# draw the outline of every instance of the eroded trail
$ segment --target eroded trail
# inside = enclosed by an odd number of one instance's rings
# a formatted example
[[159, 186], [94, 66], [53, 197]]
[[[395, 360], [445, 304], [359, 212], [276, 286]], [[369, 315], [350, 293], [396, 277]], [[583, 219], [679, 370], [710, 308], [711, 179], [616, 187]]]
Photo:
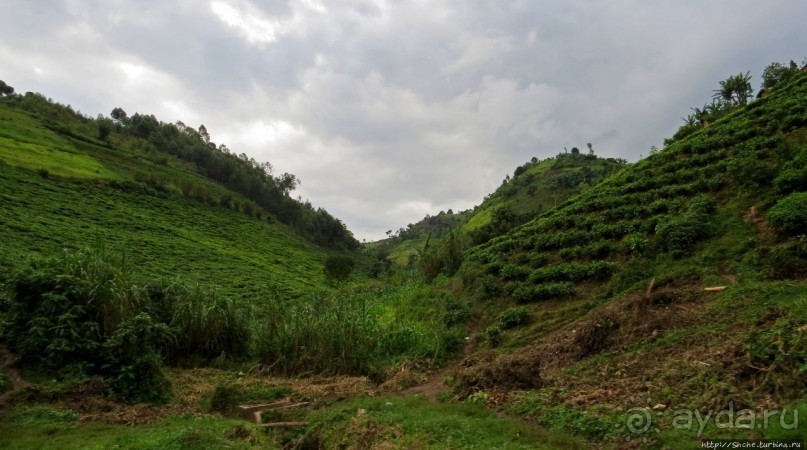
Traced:
[[469, 332], [463, 347], [463, 356], [454, 361], [447, 366], [429, 375], [425, 381], [419, 385], [408, 388], [401, 392], [402, 395], [424, 395], [430, 402], [437, 402], [437, 394], [445, 388], [444, 380], [449, 376], [455, 373], [461, 365], [463, 361], [472, 355], [475, 349], [475, 344], [477, 336], [479, 332], [480, 325], [479, 321], [474, 321], [469, 328]]

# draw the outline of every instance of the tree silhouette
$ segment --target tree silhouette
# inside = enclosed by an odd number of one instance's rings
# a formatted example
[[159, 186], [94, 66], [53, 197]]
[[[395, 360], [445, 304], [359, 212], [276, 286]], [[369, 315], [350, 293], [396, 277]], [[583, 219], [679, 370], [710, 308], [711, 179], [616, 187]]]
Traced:
[[127, 113], [121, 108], [117, 107], [112, 110], [111, 115], [112, 118], [120, 122], [124, 122], [128, 117]]
[[0, 80], [0, 96], [4, 96], [13, 94], [15, 90], [12, 86], [7, 85], [3, 80]]

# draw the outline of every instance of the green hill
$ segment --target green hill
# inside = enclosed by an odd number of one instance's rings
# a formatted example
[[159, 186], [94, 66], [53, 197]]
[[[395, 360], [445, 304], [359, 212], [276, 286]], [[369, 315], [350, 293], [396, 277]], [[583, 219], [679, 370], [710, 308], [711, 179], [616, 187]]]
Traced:
[[[165, 124], [151, 116], [113, 111], [113, 118], [89, 118], [35, 93], [0, 97], [0, 231], [3, 237], [0, 255], [0, 351], [13, 350], [23, 368], [55, 385], [54, 390], [92, 378], [101, 379], [105, 392], [121, 402], [165, 403], [172, 400], [172, 386], [165, 372], [166, 367], [190, 365], [261, 369], [265, 373], [294, 374], [358, 374], [382, 377], [388, 366], [411, 357], [433, 362], [449, 357], [462, 340], [460, 326], [431, 309], [454, 300], [450, 294], [433, 296], [430, 289], [408, 282], [389, 286], [370, 280], [375, 260], [361, 248], [341, 221], [289, 196], [297, 182], [293, 174], [273, 175], [272, 168], [210, 142], [203, 125], [196, 131], [181, 123]], [[0, 392], [8, 380], [0, 375]]]
[[[662, 150], [623, 169], [522, 226], [471, 249], [460, 274], [467, 289], [477, 297], [484, 312], [483, 351], [457, 374], [457, 392], [522, 390], [511, 398], [510, 408], [520, 414], [541, 416], [542, 423], [562, 422], [564, 428], [589, 436], [614, 436], [625, 419], [617, 414], [627, 408], [656, 407], [660, 434], [649, 437], [663, 446], [688, 447], [693, 431], [675, 430], [670, 407], [720, 410], [730, 404], [739, 408], [766, 404], [804, 408], [807, 359], [807, 283], [807, 241], [807, 74], [800, 73], [765, 97], [726, 112], [719, 120], [693, 127]], [[708, 427], [710, 435], [736, 436], [739, 431], [720, 433]], [[765, 435], [799, 436], [779, 429]]]
[[556, 156], [542, 160], [536, 158], [516, 168], [512, 177], [506, 177], [501, 186], [493, 193], [486, 197], [480, 205], [474, 209], [468, 220], [460, 227], [460, 231], [470, 236], [474, 243], [482, 243], [513, 228], [562, 203], [570, 197], [595, 185], [601, 180], [625, 165], [626, 161], [598, 157], [592, 153], [583, 155], [574, 147], [571, 153], [561, 153]]
[[[720, 251], [709, 265], [727, 264], [752, 251], [774, 250], [796, 242], [792, 231], [781, 230], [776, 239], [767, 234], [757, 235], [751, 215], [762, 216], [785, 197], [797, 197], [804, 188], [802, 171], [805, 116], [804, 75], [767, 97], [738, 110], [641, 161], [620, 171], [595, 187], [584, 192], [527, 224], [471, 250], [473, 257], [484, 265], [486, 272], [496, 275], [511, 295], [523, 301], [537, 300], [544, 286], [559, 287], [558, 283], [605, 282], [617, 273], [620, 265], [643, 259], [684, 261], [705, 251]], [[572, 291], [564, 291], [546, 298], [572, 295]], [[617, 290], [630, 286], [618, 285]], [[642, 265], [643, 272], [651, 269]]]
[[33, 252], [48, 256], [65, 248], [79, 248], [100, 244], [125, 248], [140, 272], [155, 276], [180, 275], [219, 286], [231, 296], [254, 299], [276, 291], [291, 295], [300, 295], [325, 285], [322, 267], [328, 251], [302, 237], [267, 213], [261, 214], [248, 198], [190, 170], [193, 166], [169, 154], [151, 149], [142, 149], [146, 142], [123, 135], [102, 142], [74, 127], [67, 133], [41, 117], [9, 102], [0, 102], [0, 197], [4, 201], [0, 216], [0, 232], [4, 237], [2, 256], [11, 261]]
[[570, 197], [594, 185], [627, 163], [622, 160], [600, 158], [593, 154], [582, 155], [575, 147], [572, 153], [562, 153], [542, 161], [536, 158], [516, 168], [512, 177], [508, 175], [497, 190], [486, 197], [481, 204], [469, 210], [455, 213], [451, 210], [430, 216], [397, 231], [389, 238], [372, 244], [396, 266], [408, 266], [421, 255], [428, 242], [432, 244], [437, 242], [447, 233], [455, 230], [468, 237], [470, 242], [478, 244], [504, 233], [565, 201]]
[[450, 210], [446, 212], [442, 211], [434, 216], [429, 215], [414, 224], [408, 224], [406, 228], [401, 228], [394, 233], [390, 230], [390, 238], [371, 243], [367, 246], [377, 252], [379, 257], [388, 261], [397, 267], [407, 267], [415, 263], [429, 242], [437, 242], [446, 234], [459, 228], [471, 216], [471, 211], [454, 212]]
[[[69, 449], [113, 444], [124, 447], [349, 448], [381, 447], [454, 448], [702, 448], [701, 439], [804, 439], [795, 416], [807, 411], [807, 76], [793, 65], [763, 97], [748, 103], [749, 74], [732, 77], [746, 94], [720, 93], [706, 113], [691, 118], [663, 148], [632, 165], [575, 151], [523, 165], [475, 210], [433, 215], [359, 251], [344, 225], [324, 211], [289, 198], [297, 179], [211, 143], [205, 131], [116, 110], [113, 118], [88, 118], [35, 94], [0, 98], [0, 304], [0, 416], [0, 437], [12, 436], [18, 448], [39, 448], [57, 442]], [[235, 406], [280, 400], [281, 404], [306, 407], [269, 411], [260, 419], [281, 423], [276, 431], [239, 421]], [[408, 266], [414, 254], [422, 258], [417, 268], [382, 270], [372, 253]], [[347, 274], [355, 260], [357, 267], [349, 281], [324, 278], [323, 265]], [[22, 390], [20, 371], [9, 363], [15, 354], [32, 386]]]

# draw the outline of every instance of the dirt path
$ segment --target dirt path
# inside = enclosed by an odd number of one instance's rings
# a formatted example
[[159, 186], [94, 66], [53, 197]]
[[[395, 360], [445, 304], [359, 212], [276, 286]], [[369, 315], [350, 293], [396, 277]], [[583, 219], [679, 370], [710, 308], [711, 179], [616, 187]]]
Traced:
[[402, 391], [401, 394], [406, 396], [415, 395], [424, 395], [430, 402], [436, 402], [438, 393], [445, 389], [444, 381], [446, 377], [456, 372], [464, 360], [472, 355], [475, 349], [475, 344], [476, 338], [479, 332], [480, 325], [480, 321], [475, 321], [470, 325], [468, 335], [463, 347], [463, 357], [456, 360], [442, 369], [435, 372], [428, 376], [427, 380], [420, 385], [414, 386]]
[[8, 411], [14, 394], [19, 391], [30, 385], [30, 384], [22, 378], [19, 372], [14, 366], [17, 358], [9, 351], [5, 345], [0, 344], [0, 368], [5, 376], [11, 383], [12, 386], [10, 390], [0, 395], [0, 417], [4, 416]]

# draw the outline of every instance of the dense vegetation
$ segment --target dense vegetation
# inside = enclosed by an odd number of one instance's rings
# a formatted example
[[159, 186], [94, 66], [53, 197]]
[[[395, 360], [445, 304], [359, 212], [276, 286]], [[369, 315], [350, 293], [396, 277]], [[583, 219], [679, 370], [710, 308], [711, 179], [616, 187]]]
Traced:
[[95, 119], [86, 117], [70, 108], [51, 101], [39, 94], [29, 92], [23, 95], [4, 96], [3, 103], [8, 106], [36, 114], [48, 128], [75, 139], [74, 145], [81, 147], [96, 145], [138, 152], [157, 165], [169, 165], [168, 154], [190, 164], [185, 167], [210, 179], [243, 196], [244, 200], [238, 201], [231, 195], [213, 191], [197, 183], [185, 183], [177, 186], [174, 179], [147, 172], [136, 172], [134, 183], [165, 192], [178, 189], [185, 195], [213, 205], [221, 205], [241, 210], [246, 214], [258, 216], [269, 214], [319, 245], [353, 250], [359, 245], [343, 223], [321, 208], [316, 209], [308, 202], [302, 202], [289, 196], [300, 181], [292, 174], [274, 176], [271, 164], [258, 162], [242, 153], [236, 155], [223, 144], [217, 145], [211, 141], [207, 129], [201, 124], [197, 130], [179, 122], [175, 124], [161, 122], [152, 115], [135, 114], [130, 117], [120, 107], [113, 110], [111, 119], [100, 116]]
[[[479, 244], [503, 234], [561, 203], [570, 197], [594, 185], [626, 164], [626, 160], [596, 157], [592, 149], [584, 155], [576, 147], [571, 150], [543, 160], [535, 158], [516, 168], [512, 177], [507, 175], [498, 189], [486, 197], [481, 204], [470, 210], [458, 212], [442, 211], [433, 216], [429, 215], [420, 221], [395, 231], [389, 230], [387, 239], [372, 244], [374, 250], [380, 258], [385, 258], [400, 267], [422, 265], [423, 258], [429, 249], [433, 254], [442, 238], [454, 232], [462, 233], [464, 244]], [[427, 267], [435, 267], [432, 263], [426, 262]], [[426, 275], [430, 279], [434, 275]]]
[[[801, 74], [777, 89], [780, 95], [762, 98], [652, 155], [633, 166], [610, 177], [594, 189], [588, 190], [527, 224], [471, 250], [474, 259], [480, 263], [483, 271], [499, 280], [506, 292], [521, 302], [573, 294], [556, 283], [608, 280], [617, 272], [617, 264], [626, 264], [632, 268], [667, 254], [674, 258], [689, 256], [704, 241], [721, 234], [749, 208], [762, 213], [771, 208], [768, 221], [780, 233], [778, 239], [737, 243], [738, 248], [723, 248], [726, 253], [715, 258], [729, 260], [750, 251], [764, 256], [796, 245], [792, 236], [804, 223], [799, 211], [802, 200], [797, 192], [777, 201], [776, 184], [779, 192], [802, 189], [799, 161], [804, 157], [802, 128], [807, 122], [807, 86]], [[762, 256], [755, 263], [760, 270], [774, 272], [780, 270], [776, 257]], [[792, 256], [801, 259], [807, 257], [796, 252]], [[627, 285], [616, 285], [615, 289], [625, 289]]]
[[[366, 282], [374, 260], [369, 256], [352, 250], [352, 237], [340, 231], [325, 239], [322, 232], [338, 222], [321, 221], [313, 233], [286, 224], [259, 203], [260, 198], [246, 188], [236, 191], [199, 174], [200, 165], [188, 163], [193, 156], [160, 152], [150, 143], [161, 131], [137, 134], [135, 124], [152, 123], [151, 119], [125, 119], [121, 111], [115, 111], [116, 120], [88, 118], [34, 94], [4, 97], [0, 105], [0, 191], [5, 205], [0, 214], [0, 227], [5, 238], [0, 254], [0, 291], [3, 338], [27, 370], [70, 384], [100, 377], [120, 400], [162, 402], [169, 399], [172, 386], [162, 373], [170, 366], [229, 365], [258, 361], [266, 372], [285, 373], [377, 374], [387, 365], [406, 358], [440, 359], [449, 356], [461, 338], [455, 324], [431, 313], [434, 305], [448, 300], [404, 283], [389, 289], [357, 287]], [[209, 146], [199, 147], [194, 134], [187, 132], [178, 138], [177, 147], [210, 154], [240, 171], [255, 164]], [[288, 176], [271, 180], [264, 165], [263, 189], [286, 186], [280, 204], [306, 209], [286, 196], [293, 180]], [[84, 133], [101, 124], [112, 124], [111, 131], [97, 138]], [[158, 128], [167, 133], [171, 126], [160, 123]]]
[[[329, 235], [329, 219], [311, 226], [317, 211], [288, 197], [297, 180], [211, 144], [205, 132], [115, 110], [112, 118], [89, 119], [33, 94], [0, 98], [0, 232], [9, 237], [0, 250], [0, 327], [2, 339], [37, 386], [15, 396], [18, 405], [0, 424], [0, 435], [26, 430], [16, 441], [33, 448], [65, 438], [73, 448], [105, 444], [172, 448], [281, 446], [291, 448], [412, 446], [418, 448], [599, 448], [648, 445], [663, 448], [700, 447], [700, 437], [801, 439], [804, 431], [781, 422], [760, 429], [722, 427], [715, 421], [690, 429], [677, 428], [675, 410], [705, 411], [794, 409], [804, 413], [807, 384], [807, 239], [807, 74], [795, 64], [772, 64], [763, 72], [763, 95], [751, 100], [750, 73], [733, 75], [719, 84], [707, 115], [697, 108], [674, 137], [637, 163], [605, 159], [577, 150], [520, 166], [476, 209], [428, 216], [357, 252], [343, 228]], [[94, 423], [92, 438], [81, 435], [100, 410], [118, 408], [105, 402], [110, 394], [115, 401], [168, 403], [163, 416], [202, 411], [218, 419], [164, 418], [139, 427], [140, 439], [115, 425]], [[266, 412], [263, 421], [309, 421], [306, 427], [263, 434], [225, 419], [238, 403], [263, 403], [282, 399], [309, 404], [307, 411]], [[652, 413], [652, 427], [640, 433], [629, 429], [631, 410]], [[430, 400], [386, 395], [403, 389], [435, 388]], [[0, 391], [13, 388], [11, 372], [0, 378]], [[334, 374], [342, 387], [319, 384]], [[92, 401], [74, 401], [87, 392]], [[465, 360], [451, 362], [462, 349]]]

